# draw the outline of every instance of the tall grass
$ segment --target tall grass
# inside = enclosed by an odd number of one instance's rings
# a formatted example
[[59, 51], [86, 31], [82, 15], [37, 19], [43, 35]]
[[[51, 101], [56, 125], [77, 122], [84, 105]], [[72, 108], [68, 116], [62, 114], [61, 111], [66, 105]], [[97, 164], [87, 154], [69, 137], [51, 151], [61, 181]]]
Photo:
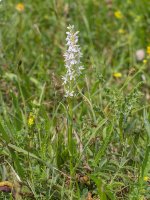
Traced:
[[[149, 146], [150, 127], [149, 122], [149, 102], [150, 98], [149, 89], [150, 80], [149, 76], [150, 54], [147, 49], [150, 44], [149, 32], [150, 4], [149, 0], [138, 1], [134, 0], [118, 1], [79, 0], [73, 1], [66, 0], [52, 1], [22, 1], [24, 7], [22, 11], [17, 10], [16, 6], [19, 2], [13, 0], [9, 1], [1, 0], [0, 5], [0, 86], [0, 172], [1, 184], [6, 184], [5, 180], [13, 184], [12, 193], [0, 192], [0, 199], [41, 199], [72, 200], [77, 199], [90, 200], [95, 199], [110, 200], [145, 200], [150, 199], [150, 190], [149, 183], [150, 179], [149, 170], [150, 163]], [[63, 55], [66, 49], [65, 45], [66, 29], [69, 24], [74, 24], [80, 35], [79, 41], [84, 55], [83, 59], [85, 70], [78, 82], [76, 89], [76, 96], [70, 104], [68, 113], [68, 101], [64, 96], [65, 92], [61, 77], [65, 72], [65, 65]], [[140, 60], [135, 54], [140, 48], [145, 56]], [[119, 12], [121, 17], [117, 17], [116, 12]], [[68, 124], [70, 128], [68, 133]], [[120, 73], [117, 77], [116, 73]]]

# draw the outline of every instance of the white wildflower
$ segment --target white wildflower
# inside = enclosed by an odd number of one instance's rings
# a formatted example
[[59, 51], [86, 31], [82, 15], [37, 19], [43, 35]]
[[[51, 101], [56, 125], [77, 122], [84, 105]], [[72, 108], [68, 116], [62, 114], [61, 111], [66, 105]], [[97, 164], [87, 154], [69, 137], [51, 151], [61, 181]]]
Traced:
[[66, 32], [67, 36], [66, 40], [67, 44], [66, 42], [67, 49], [64, 55], [65, 60], [66, 74], [62, 77], [63, 83], [64, 86], [65, 84], [65, 93], [66, 91], [65, 97], [72, 97], [74, 96], [73, 85], [75, 85], [75, 81], [78, 76], [82, 74], [82, 71], [84, 68], [81, 64], [80, 58], [82, 57], [82, 54], [80, 50], [80, 46], [78, 44], [78, 35], [79, 31], [75, 32], [74, 30], [74, 26], [69, 25], [71, 26], [67, 27], [67, 29], [70, 30]]
[[73, 97], [74, 95], [74, 91], [70, 91], [66, 90], [65, 98], [66, 97]]
[[141, 49], [137, 50], [135, 54], [137, 61], [142, 61], [145, 57], [145, 53], [144, 49]]

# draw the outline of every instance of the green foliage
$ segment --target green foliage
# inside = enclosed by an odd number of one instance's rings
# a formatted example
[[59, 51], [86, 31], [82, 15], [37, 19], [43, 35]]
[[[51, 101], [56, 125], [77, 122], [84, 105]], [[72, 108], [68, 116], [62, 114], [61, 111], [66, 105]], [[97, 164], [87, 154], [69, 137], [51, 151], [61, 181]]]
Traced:
[[[14, 184], [15, 190], [21, 188], [21, 199], [66, 200], [88, 200], [88, 194], [92, 199], [111, 200], [150, 200], [150, 121], [149, 106], [150, 96], [149, 92], [150, 84], [149, 72], [150, 62], [150, 53], [146, 50], [150, 43], [149, 33], [150, 29], [150, 0], [144, 0], [140, 1], [134, 0], [119, 1], [103, 0], [77, 0], [73, 1], [67, 0], [22, 1], [24, 7], [22, 11], [17, 10], [16, 5], [20, 2], [15, 0], [6, 1], [2, 0], [0, 6], [0, 100], [0, 177], [2, 181], [8, 180]], [[69, 24], [75, 25], [75, 29], [79, 31], [79, 39], [83, 55], [82, 61], [85, 69], [81, 78], [76, 80], [78, 93], [70, 105], [68, 113], [68, 103], [64, 96], [64, 90], [61, 77], [65, 71], [63, 54], [65, 50], [65, 33]], [[0, 192], [0, 199], [13, 199], [13, 194]], [[140, 48], [144, 53], [144, 57], [140, 60], [136, 54]], [[114, 13], [120, 11], [120, 18]], [[115, 76], [115, 72], [120, 73], [120, 77]], [[71, 128], [68, 135], [68, 123]]]

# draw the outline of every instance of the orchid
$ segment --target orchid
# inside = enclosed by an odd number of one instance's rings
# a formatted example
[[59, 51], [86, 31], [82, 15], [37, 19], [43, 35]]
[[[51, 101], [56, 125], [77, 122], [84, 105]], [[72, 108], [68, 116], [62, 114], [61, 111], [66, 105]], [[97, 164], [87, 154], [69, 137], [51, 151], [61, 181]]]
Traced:
[[67, 34], [66, 41], [67, 50], [66, 51], [64, 54], [64, 58], [66, 70], [66, 74], [62, 77], [63, 83], [63, 84], [65, 87], [65, 97], [73, 97], [75, 94], [73, 86], [77, 77], [79, 77], [82, 73], [82, 71], [84, 68], [81, 64], [80, 58], [82, 57], [82, 53], [81, 52], [80, 47], [78, 44], [78, 35], [79, 31], [75, 32], [74, 30], [74, 26], [68, 25], [70, 26], [66, 28], [69, 30], [65, 33]]

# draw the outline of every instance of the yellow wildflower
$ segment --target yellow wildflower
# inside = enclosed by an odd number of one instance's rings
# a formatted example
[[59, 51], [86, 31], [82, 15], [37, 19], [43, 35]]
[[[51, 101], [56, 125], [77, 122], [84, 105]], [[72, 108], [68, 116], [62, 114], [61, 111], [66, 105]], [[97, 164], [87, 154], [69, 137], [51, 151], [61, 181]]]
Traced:
[[147, 60], [145, 58], [143, 61], [143, 64], [147, 64]]
[[18, 12], [23, 12], [25, 7], [23, 3], [18, 3], [16, 6], [16, 10], [20, 11]]
[[122, 74], [118, 72], [114, 73], [113, 72], [113, 77], [117, 78], [121, 78], [122, 76]]
[[144, 179], [144, 181], [148, 181], [149, 179], [149, 177], [145, 176]]
[[34, 115], [30, 113], [28, 120], [28, 125], [31, 126], [34, 124], [35, 119]]
[[125, 32], [125, 30], [123, 29], [119, 29], [118, 32], [120, 34], [124, 34]]
[[150, 46], [147, 46], [147, 54], [149, 54], [150, 56]]
[[13, 189], [13, 184], [11, 182], [7, 181], [3, 181], [1, 182], [0, 183], [0, 191], [9, 192], [11, 192]]
[[11, 182], [7, 181], [4, 181], [0, 182], [0, 187], [5, 186], [7, 186], [11, 188], [13, 187], [13, 184]]
[[118, 19], [122, 19], [123, 17], [122, 13], [120, 12], [122, 11], [117, 10], [119, 11], [115, 11], [114, 14], [114, 16]]

